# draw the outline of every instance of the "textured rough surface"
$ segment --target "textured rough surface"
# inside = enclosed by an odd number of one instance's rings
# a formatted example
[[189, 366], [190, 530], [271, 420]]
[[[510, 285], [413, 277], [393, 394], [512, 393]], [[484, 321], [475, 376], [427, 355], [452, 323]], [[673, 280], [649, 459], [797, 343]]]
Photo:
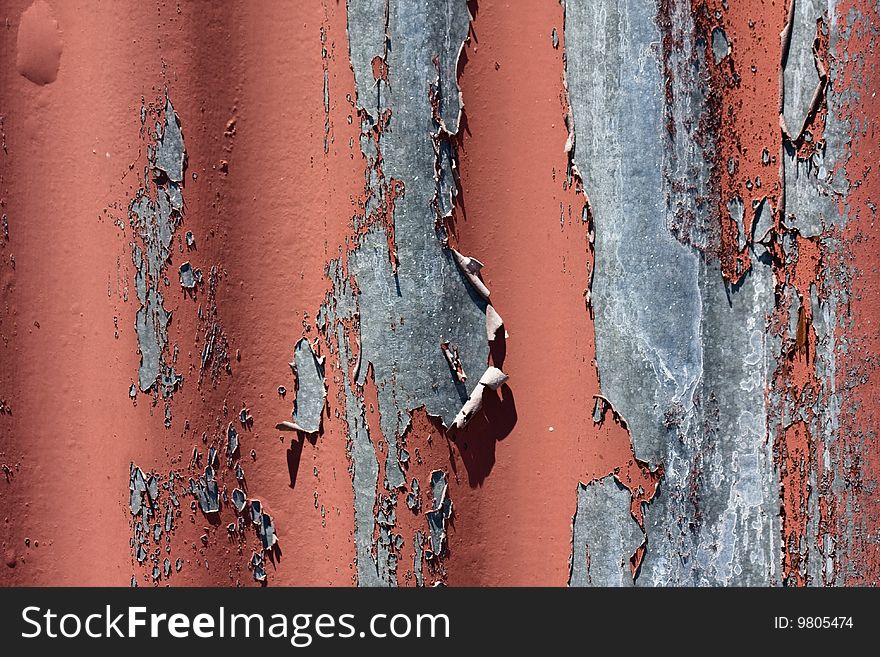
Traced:
[[876, 585], [880, 579], [877, 421], [880, 288], [875, 230], [878, 195], [877, 5], [866, 0], [574, 0], [538, 2], [386, 0], [198, 3], [3, 0], [0, 85], [0, 503], [17, 511], [0, 525], [1, 585], [261, 586], [612, 585]]
[[[629, 424], [636, 457], [663, 468], [664, 476], [657, 495], [644, 514], [649, 543], [637, 582], [664, 585], [768, 583], [778, 572], [778, 531], [774, 526], [778, 503], [764, 409], [768, 356], [765, 346], [766, 319], [773, 302], [769, 268], [759, 261], [737, 286], [728, 286], [718, 267], [706, 262], [702, 252], [678, 241], [670, 230], [678, 210], [672, 185], [679, 175], [667, 163], [677, 161], [675, 143], [656, 141], [665, 130], [664, 111], [687, 111], [665, 103], [664, 64], [656, 49], [661, 42], [653, 2], [601, 3], [566, 2], [567, 74], [576, 135], [574, 161], [584, 181], [596, 227], [596, 260], [592, 291], [595, 312], [597, 361], [603, 393]], [[699, 149], [689, 157], [704, 158]], [[673, 85], [684, 83], [673, 75]]]

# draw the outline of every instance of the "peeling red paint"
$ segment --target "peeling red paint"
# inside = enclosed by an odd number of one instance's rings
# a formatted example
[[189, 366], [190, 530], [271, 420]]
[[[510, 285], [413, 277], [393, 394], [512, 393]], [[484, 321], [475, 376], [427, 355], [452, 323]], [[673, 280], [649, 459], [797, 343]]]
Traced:
[[[742, 241], [749, 245], [759, 203], [764, 199], [776, 211], [782, 191], [780, 174], [782, 142], [778, 132], [779, 117], [780, 53], [779, 34], [785, 18], [783, 4], [770, 0], [748, 3], [728, 3], [724, 0], [692, 0], [692, 7], [697, 33], [703, 40], [709, 79], [707, 100], [708, 110], [702, 129], [705, 138], [715, 137], [712, 183], [713, 190], [712, 211], [719, 218], [720, 232], [716, 246], [723, 274], [731, 283], [739, 282], [752, 263], [747, 247], [741, 248]], [[730, 46], [730, 54], [716, 62], [713, 53], [712, 33], [716, 29], [722, 29]], [[728, 204], [735, 199], [741, 199], [744, 208], [743, 225], [746, 234], [740, 237], [738, 226], [728, 212]]]
[[562, 40], [562, 9], [550, 3], [527, 12], [513, 12], [491, 3], [481, 3], [474, 15], [471, 39], [463, 53], [459, 80], [465, 107], [458, 147], [461, 191], [453, 219], [458, 248], [467, 253], [479, 250], [492, 258], [485, 280], [510, 332], [503, 355], [492, 361], [520, 384], [493, 409], [486, 400], [488, 427], [475, 419], [455, 441], [472, 482], [471, 488], [451, 490], [458, 510], [480, 509], [478, 514], [457, 511], [448, 568], [450, 584], [491, 585], [564, 584], [567, 580], [575, 486], [617, 471], [623, 483], [645, 501], [653, 494], [653, 487], [636, 464], [626, 429], [616, 422], [592, 423], [593, 396], [599, 394], [592, 321], [584, 300], [592, 264], [590, 221], [584, 221], [586, 200], [576, 177], [569, 177], [566, 118], [568, 109], [563, 80], [563, 46], [553, 49], [551, 35], [555, 27]]
[[[852, 274], [848, 307], [849, 323], [840, 325], [837, 338], [847, 341], [848, 348], [842, 353], [837, 383], [842, 392], [841, 436], [845, 443], [839, 466], [846, 485], [836, 505], [834, 524], [837, 535], [846, 536], [851, 522], [852, 539], [841, 559], [844, 563], [846, 584], [876, 584], [880, 578], [880, 546], [876, 539], [880, 529], [880, 515], [877, 510], [876, 487], [880, 477], [880, 453], [877, 448], [877, 428], [880, 415], [878, 388], [877, 358], [880, 342], [876, 325], [880, 312], [880, 278], [878, 274], [875, 220], [876, 206], [880, 199], [880, 172], [877, 167], [880, 102], [875, 92], [880, 78], [880, 54], [877, 49], [877, 30], [880, 20], [876, 4], [862, 0], [846, 0], [837, 6], [837, 19], [841, 30], [849, 30], [849, 39], [841, 42], [835, 56], [843, 63], [840, 78], [835, 84], [851, 93], [842, 109], [853, 119], [846, 168], [850, 186], [847, 202], [848, 221], [842, 238], [845, 246], [843, 267]], [[847, 518], [844, 509], [851, 509], [851, 520]]]
[[[447, 247], [485, 259], [484, 281], [504, 319], [490, 343], [489, 360], [515, 383], [483, 392], [482, 409], [461, 430], [449, 431], [422, 407], [408, 411], [409, 427], [399, 437], [382, 433], [380, 394], [372, 363], [361, 363], [360, 314], [340, 319], [345, 346], [315, 313], [336, 299], [327, 268], [336, 260], [355, 300], [361, 295], [347, 258], [371, 226], [386, 233], [391, 272], [399, 268], [394, 206], [407, 194], [402, 180], [384, 176], [380, 137], [391, 125], [388, 109], [364, 138], [350, 57], [345, 3], [326, 1], [292, 9], [281, 2], [171, 8], [159, 3], [103, 4], [96, 14], [88, 3], [5, 2], [12, 37], [0, 41], [0, 84], [0, 298], [0, 497], [9, 513], [0, 528], [4, 585], [79, 584], [152, 585], [152, 562], [138, 564], [129, 542], [134, 521], [126, 506], [130, 462], [182, 488], [203, 474], [210, 447], [221, 453], [216, 475], [222, 495], [242, 485], [274, 521], [280, 551], [266, 552], [270, 585], [354, 585], [358, 583], [346, 389], [355, 389], [378, 461], [377, 508], [395, 498], [397, 585], [416, 585], [417, 532], [427, 539], [431, 471], [446, 472], [453, 509], [444, 554], [423, 562], [424, 585], [563, 585], [568, 580], [576, 486], [613, 474], [632, 496], [631, 514], [644, 530], [644, 511], [663, 484], [664, 470], [636, 459], [626, 422], [602, 398], [592, 315], [593, 217], [581, 178], [571, 162], [571, 124], [564, 74], [563, 7], [550, 1], [521, 12], [491, 1], [471, 3], [472, 31], [458, 64], [465, 111], [457, 136], [442, 126], [441, 99], [434, 93], [435, 149], [452, 144], [457, 153], [452, 217], [433, 208]], [[705, 209], [712, 222], [705, 256], [717, 258], [729, 283], [740, 282], [752, 264], [752, 227], [761, 201], [773, 215], [767, 244], [777, 285], [766, 337], [781, 340], [781, 353], [767, 394], [770, 428], [780, 485], [781, 581], [786, 584], [876, 584], [880, 573], [877, 425], [880, 294], [873, 232], [880, 180], [877, 171], [877, 8], [865, 0], [846, 0], [817, 23], [813, 50], [820, 82], [803, 128], [783, 125], [781, 87], [791, 2], [692, 0], [689, 5], [707, 76], [698, 81], [708, 107], [697, 132], [712, 166]], [[186, 142], [185, 210], [173, 238], [164, 303], [173, 316], [167, 333], [185, 382], [167, 404], [159, 395], [126, 394], [138, 376], [138, 339], [132, 329], [137, 303], [128, 244], [134, 239], [126, 209], [142, 180], [166, 93], [173, 99]], [[190, 510], [191, 497], [183, 494], [170, 541], [149, 542], [150, 553], [182, 559], [183, 568], [159, 579], [169, 585], [255, 585], [250, 555], [263, 553], [257, 531], [227, 530], [237, 517], [229, 504], [214, 517]], [[844, 100], [839, 118], [853, 121], [845, 158], [833, 171], [850, 184], [838, 207], [843, 227], [806, 237], [785, 217], [784, 140], [790, 140], [801, 160], [816, 155], [831, 121], [825, 102], [832, 91]], [[298, 392], [287, 365], [301, 336], [326, 356], [327, 401], [319, 434], [278, 434], [275, 423], [291, 411], [278, 386]], [[829, 447], [814, 426], [835, 402], [815, 366], [822, 347], [815, 324], [834, 302], [839, 426]], [[410, 510], [402, 490], [384, 490], [388, 441], [396, 439], [410, 454], [405, 477], [419, 480], [419, 505]], [[221, 454], [231, 425], [237, 431], [244, 485]], [[464, 372], [456, 344], [443, 342], [453, 377], [474, 384], [483, 372]], [[176, 269], [185, 261], [206, 274], [203, 284], [179, 290]], [[387, 56], [370, 61], [376, 84], [390, 80]], [[661, 19], [663, 57], [681, 46]], [[730, 51], [717, 60], [712, 48], [715, 29], [722, 29]], [[823, 582], [809, 574], [817, 559], [830, 559], [842, 580], [822, 566]], [[727, 207], [735, 198], [744, 204], [743, 236]], [[634, 577], [651, 545], [650, 538], [630, 558]], [[372, 138], [377, 158], [367, 161], [360, 140]], [[27, 26], [37, 10], [58, 23]], [[396, 321], [387, 330], [405, 340], [406, 326]], [[832, 27], [847, 37], [835, 47], [828, 36]], [[205, 341], [212, 341], [214, 357], [202, 364]], [[224, 66], [217, 66], [217, 44], [225, 46]], [[440, 79], [438, 61], [425, 74]]]

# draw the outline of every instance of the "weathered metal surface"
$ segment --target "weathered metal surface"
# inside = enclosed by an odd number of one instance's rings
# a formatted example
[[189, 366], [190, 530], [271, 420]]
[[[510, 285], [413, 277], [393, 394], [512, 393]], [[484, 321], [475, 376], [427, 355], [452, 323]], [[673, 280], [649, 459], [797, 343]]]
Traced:
[[319, 584], [373, 586], [490, 585], [876, 585], [880, 571], [876, 375], [880, 294], [876, 270], [878, 9], [867, 1], [574, 0], [522, 3], [398, 0], [166, 4], [8, 0], [0, 51], [0, 428], [0, 501], [10, 512], [0, 527], [5, 584], [228, 585]]

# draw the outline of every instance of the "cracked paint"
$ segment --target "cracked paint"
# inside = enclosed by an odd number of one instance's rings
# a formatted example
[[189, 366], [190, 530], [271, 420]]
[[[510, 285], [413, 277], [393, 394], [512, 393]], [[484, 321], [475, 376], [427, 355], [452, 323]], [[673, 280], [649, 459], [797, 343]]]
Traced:
[[[0, 497], [19, 512], [0, 526], [4, 585], [259, 586], [290, 585], [430, 586], [449, 585], [844, 585], [877, 583], [876, 385], [878, 294], [875, 265], [877, 8], [866, 1], [568, 0], [523, 7], [498, 0], [365, 0], [165, 6], [162, 2], [82, 4], [27, 0], [7, 3], [9, 39], [1, 40], [0, 145]], [[64, 436], [40, 421], [49, 407], [66, 420]]]

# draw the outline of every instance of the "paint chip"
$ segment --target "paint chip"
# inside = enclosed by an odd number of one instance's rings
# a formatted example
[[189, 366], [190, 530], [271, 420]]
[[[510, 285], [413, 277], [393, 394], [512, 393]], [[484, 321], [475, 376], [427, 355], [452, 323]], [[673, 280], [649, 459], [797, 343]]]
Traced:
[[[498, 332], [504, 325], [503, 320], [491, 304], [488, 304], [486, 308], [486, 329], [488, 342], [494, 341], [498, 336]], [[505, 329], [504, 334], [505, 338], [509, 337], [507, 332]]]
[[327, 393], [324, 378], [324, 358], [316, 355], [307, 339], [302, 337], [297, 343], [294, 352], [294, 358], [290, 366], [296, 376], [296, 383], [294, 405], [292, 416], [292, 421], [284, 421], [277, 424], [276, 429], [299, 431], [311, 434], [316, 434], [321, 432], [324, 407]]
[[450, 249], [457, 265], [479, 295], [488, 301], [490, 296], [490, 291], [479, 276], [480, 271], [484, 265], [477, 259], [470, 257], [464, 256], [454, 249]]
[[196, 282], [193, 270], [190, 262], [186, 261], [179, 266], [179, 279], [181, 287], [190, 290], [195, 288]]
[[234, 459], [239, 449], [239, 444], [238, 435], [233, 423], [229, 422], [227, 429], [227, 455], [230, 459]]
[[233, 490], [232, 497], [232, 502], [235, 508], [238, 513], [242, 513], [244, 511], [247, 501], [245, 493], [241, 489], [237, 488]]
[[482, 399], [484, 389], [488, 387], [492, 390], [496, 390], [510, 378], [496, 367], [489, 366], [456, 416], [450, 428], [455, 428], [459, 429], [464, 428], [476, 412], [482, 408]]
[[731, 50], [730, 45], [725, 32], [721, 27], [715, 27], [712, 31], [712, 47], [715, 64], [718, 64], [730, 54]]
[[251, 563], [254, 579], [259, 582], [265, 582], [268, 577], [264, 568], [264, 558], [262, 553], [254, 551], [252, 555]]

